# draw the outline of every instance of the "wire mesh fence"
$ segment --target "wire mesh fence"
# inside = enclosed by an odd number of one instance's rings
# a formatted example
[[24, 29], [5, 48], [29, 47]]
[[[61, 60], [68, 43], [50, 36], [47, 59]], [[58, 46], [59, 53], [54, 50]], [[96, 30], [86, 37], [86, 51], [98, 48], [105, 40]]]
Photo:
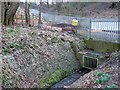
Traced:
[[67, 16], [57, 15], [47, 14], [43, 14], [43, 18], [45, 18], [45, 20], [49, 22], [49, 21], [55, 23], [64, 23], [71, 24], [73, 19], [77, 19], [79, 22], [77, 33], [81, 35], [86, 39], [87, 39], [91, 38], [95, 40], [108, 41], [106, 42], [120, 43], [120, 32], [118, 19], [93, 19], [85, 18], [77, 17]]
[[[77, 32], [77, 33], [81, 35], [86, 39], [90, 39], [91, 37], [91, 39], [103, 41], [116, 43], [120, 43], [120, 32], [118, 19], [95, 19], [87, 18], [83, 18], [76, 16], [77, 17], [72, 16], [68, 16], [53, 14], [42, 13], [42, 20], [44, 20], [46, 22], [51, 22], [55, 24], [63, 23], [70, 24], [71, 24], [73, 19], [77, 19], [79, 22], [77, 29], [78, 29]], [[31, 20], [30, 20], [31, 25], [36, 26], [38, 25], [38, 15], [36, 15], [32, 14], [31, 16]], [[21, 17], [20, 19], [16, 19], [16, 22], [18, 22], [18, 21], [22, 23], [25, 23], [25, 19], [24, 16], [20, 15]]]

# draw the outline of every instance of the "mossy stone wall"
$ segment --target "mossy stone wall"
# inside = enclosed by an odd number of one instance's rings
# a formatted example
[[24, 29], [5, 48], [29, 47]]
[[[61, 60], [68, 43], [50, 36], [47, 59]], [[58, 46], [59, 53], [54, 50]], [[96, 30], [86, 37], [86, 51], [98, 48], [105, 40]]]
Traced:
[[115, 50], [119, 50], [120, 48], [120, 44], [108, 42], [101, 41], [93, 40], [86, 40], [84, 41], [86, 45], [86, 49], [87, 48], [91, 49], [97, 52], [105, 52], [103, 53], [110, 52], [114, 52]]

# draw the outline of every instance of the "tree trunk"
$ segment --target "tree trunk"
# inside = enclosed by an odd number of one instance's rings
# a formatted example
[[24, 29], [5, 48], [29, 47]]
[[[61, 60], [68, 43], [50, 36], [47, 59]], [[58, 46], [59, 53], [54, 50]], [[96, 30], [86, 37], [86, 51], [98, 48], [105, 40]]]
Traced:
[[2, 20], [1, 21], [3, 25], [13, 25], [14, 21], [14, 16], [19, 6], [19, 2], [2, 2], [2, 7], [1, 14], [1, 18]]
[[3, 24], [4, 23], [4, 19], [5, 13], [2, 13], [6, 11], [5, 10], [4, 4], [5, 3], [1, 2], [1, 23]]
[[118, 2], [113, 2], [110, 7], [111, 8], [117, 8], [118, 6]]
[[27, 0], [25, 2], [25, 14], [26, 26], [30, 26], [30, 16], [29, 9], [29, 5], [27, 1]]
[[56, 2], [56, 9], [59, 14], [61, 13], [62, 5], [63, 2]]
[[49, 0], [47, 0], [47, 5], [49, 9]]
[[42, 23], [41, 17], [42, 7], [42, 0], [40, 0], [39, 11], [39, 16], [38, 25], [39, 29]]

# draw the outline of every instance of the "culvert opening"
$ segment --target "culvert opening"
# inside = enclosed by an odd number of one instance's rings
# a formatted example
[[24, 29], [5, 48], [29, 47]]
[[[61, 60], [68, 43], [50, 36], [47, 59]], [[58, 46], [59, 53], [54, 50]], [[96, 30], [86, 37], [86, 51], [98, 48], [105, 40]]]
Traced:
[[[80, 63], [83, 68], [78, 71], [77, 71], [74, 73], [73, 73], [60, 81], [51, 87], [50, 89], [55, 88], [64, 88], [64, 86], [69, 86], [82, 76], [88, 73], [92, 70], [93, 70], [103, 63], [104, 62], [106, 61], [105, 55], [106, 56], [104, 53], [93, 52], [89, 51], [84, 51], [78, 54], [80, 54], [80, 60], [79, 58]], [[85, 53], [86, 52], [88, 53]]]

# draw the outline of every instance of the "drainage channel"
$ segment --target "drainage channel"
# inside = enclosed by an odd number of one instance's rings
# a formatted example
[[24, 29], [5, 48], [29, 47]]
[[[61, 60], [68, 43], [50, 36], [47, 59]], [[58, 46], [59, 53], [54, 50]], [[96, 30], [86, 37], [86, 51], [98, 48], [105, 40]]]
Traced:
[[69, 86], [70, 85], [82, 76], [87, 73], [91, 71], [91, 70], [84, 68], [76, 72], [65, 78], [51, 87], [49, 90], [52, 90], [54, 88], [61, 88], [62, 89], [63, 88], [64, 90], [64, 86]]

